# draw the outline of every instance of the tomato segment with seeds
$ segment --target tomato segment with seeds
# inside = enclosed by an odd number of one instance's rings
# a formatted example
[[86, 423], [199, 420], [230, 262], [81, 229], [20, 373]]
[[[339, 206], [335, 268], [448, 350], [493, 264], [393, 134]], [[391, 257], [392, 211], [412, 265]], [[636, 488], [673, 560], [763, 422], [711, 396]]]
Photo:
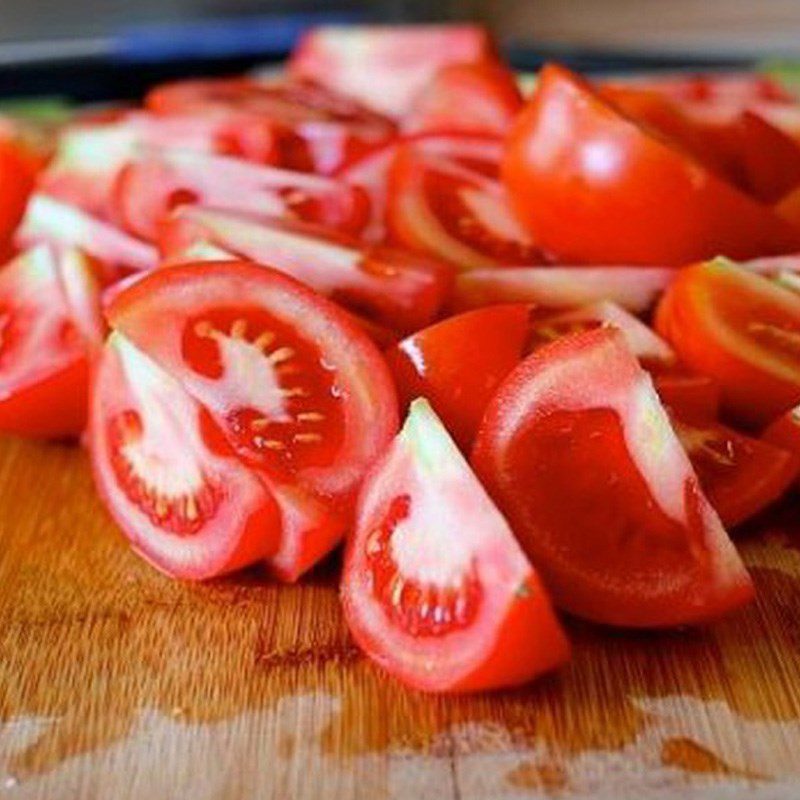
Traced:
[[534, 570], [526, 560], [504, 518], [498, 513], [426, 400], [414, 401], [403, 429], [367, 479], [361, 491], [354, 535], [348, 540], [341, 595], [348, 624], [359, 645], [385, 669], [410, 686], [430, 691], [467, 691], [519, 684], [561, 664], [568, 657], [568, 644]]

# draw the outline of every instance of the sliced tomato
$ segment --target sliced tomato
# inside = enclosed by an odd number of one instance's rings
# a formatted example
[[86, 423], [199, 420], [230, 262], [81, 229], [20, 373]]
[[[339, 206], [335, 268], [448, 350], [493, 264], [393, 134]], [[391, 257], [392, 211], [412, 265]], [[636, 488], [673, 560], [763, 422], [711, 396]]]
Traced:
[[569, 657], [569, 646], [538, 577], [520, 549], [507, 523], [497, 510], [427, 402], [421, 399], [413, 403], [403, 429], [366, 481], [361, 491], [354, 535], [348, 540], [342, 584], [344, 614], [353, 636], [366, 653], [391, 674], [416, 689], [443, 692], [473, 691], [520, 684], [562, 664]]
[[800, 407], [795, 407], [780, 416], [769, 424], [763, 432], [762, 437], [763, 441], [771, 444], [794, 455], [796, 458], [800, 459]]
[[800, 402], [800, 296], [757, 274], [744, 270], [723, 258], [682, 269], [659, 302], [655, 317], [656, 329], [673, 347], [682, 363], [691, 369], [714, 378], [720, 386], [722, 407], [726, 413], [748, 425], [761, 425]]
[[397, 154], [389, 172], [388, 187], [387, 223], [390, 239], [414, 250], [429, 253], [449, 262], [461, 270], [501, 266], [543, 263], [544, 259], [531, 236], [519, 225], [508, 203], [503, 187], [499, 182], [446, 159], [425, 154], [411, 147], [404, 147]]
[[90, 444], [96, 485], [105, 505], [139, 555], [168, 575], [185, 579], [206, 579], [273, 556], [280, 544], [281, 520], [275, 501], [257, 477], [232, 452], [206, 411], [169, 375], [119, 333], [111, 334], [94, 375], [90, 435]]
[[648, 378], [628, 348], [619, 330], [599, 329], [567, 336], [533, 353], [514, 370], [493, 397], [479, 430], [472, 458], [476, 472], [510, 522], [523, 548], [538, 568], [557, 605], [571, 613], [602, 623], [643, 628], [704, 623], [745, 603], [754, 595], [751, 581], [718, 518], [705, 496]]
[[720, 402], [720, 387], [712, 377], [691, 372], [679, 367], [674, 369], [656, 370], [652, 372], [654, 386], [663, 404], [680, 419], [693, 422], [706, 422], [715, 420], [718, 414]]
[[457, 275], [451, 304], [456, 311], [500, 303], [526, 302], [553, 308], [563, 308], [609, 300], [635, 313], [643, 313], [653, 306], [658, 296], [672, 280], [676, 270], [668, 269], [626, 267], [622, 266], [592, 267], [543, 266], [537, 267], [474, 270]]
[[106, 313], [111, 324], [179, 382], [208, 411], [241, 460], [259, 473], [277, 499], [283, 520], [282, 558], [276, 568], [294, 578], [311, 563], [293, 564], [290, 555], [313, 553], [316, 560], [336, 544], [347, 524], [357, 488], [366, 469], [391, 439], [397, 429], [397, 402], [390, 375], [380, 353], [346, 313], [300, 283], [276, 271], [245, 262], [210, 262], [198, 265], [184, 265], [151, 273], [112, 298]]
[[0, 270], [0, 428], [3, 432], [50, 438], [75, 437], [83, 431], [86, 423], [89, 368], [94, 353], [102, 342], [103, 328], [100, 316], [99, 288], [90, 262], [80, 253], [70, 250], [58, 253], [44, 245], [29, 249]]
[[369, 201], [363, 190], [330, 178], [253, 164], [239, 159], [186, 152], [162, 150], [147, 157], [129, 162], [118, 175], [113, 194], [114, 216], [132, 234], [150, 241], [157, 239], [159, 224], [175, 206], [186, 204], [197, 204], [216, 208], [313, 222], [351, 233], [358, 233], [367, 221], [369, 213]]
[[261, 219], [195, 207], [184, 207], [176, 210], [161, 231], [161, 251], [168, 263], [175, 255], [184, 260], [187, 247], [202, 241], [236, 255], [281, 270], [349, 308], [384, 326], [403, 331], [414, 330], [432, 322], [450, 293], [453, 272], [449, 266], [431, 258], [377, 245], [368, 245], [315, 227], [282, 221]]
[[541, 247], [564, 262], [680, 265], [722, 253], [736, 259], [787, 252], [800, 248], [800, 231], [772, 211], [726, 182], [668, 138], [643, 127], [601, 97], [586, 82], [561, 67], [549, 64], [541, 71], [534, 95], [518, 118], [509, 138], [502, 171], [512, 204]]
[[21, 143], [11, 138], [6, 138], [0, 130], [0, 203], [0, 244], [7, 242], [12, 235], [23, 215], [28, 198], [33, 188], [38, 168], [36, 161]]
[[524, 304], [494, 306], [457, 315], [422, 330], [403, 340], [386, 353], [387, 362], [394, 376], [403, 409], [407, 408], [416, 397], [426, 397], [459, 446], [465, 450], [470, 446], [487, 404], [499, 384], [521, 359], [528, 335], [531, 307]]
[[522, 106], [522, 98], [515, 74], [500, 62], [486, 60], [481, 62], [450, 64], [440, 69], [419, 93], [403, 123], [404, 130], [417, 132], [422, 131], [456, 131], [486, 133], [505, 136]]
[[796, 479], [800, 470], [800, 460], [786, 450], [746, 436], [716, 422], [690, 423], [673, 415], [673, 426], [692, 463], [706, 497], [719, 515], [724, 525], [730, 527], [742, 523], [778, 500]]
[[313, 80], [352, 97], [390, 116], [401, 116], [410, 108], [414, 98], [440, 68], [448, 64], [473, 62], [493, 57], [495, 48], [488, 30], [478, 25], [458, 24], [454, 25], [435, 25], [316, 27], [305, 34], [292, 54], [289, 63], [289, 74], [296, 78]]
[[35, 193], [30, 199], [24, 217], [15, 237], [17, 245], [24, 248], [39, 243], [45, 243], [60, 247], [78, 247], [102, 264], [105, 280], [112, 281], [127, 273], [153, 269], [157, 265], [158, 255], [154, 247], [131, 236], [112, 225], [89, 215], [76, 206], [72, 206], [41, 193]]

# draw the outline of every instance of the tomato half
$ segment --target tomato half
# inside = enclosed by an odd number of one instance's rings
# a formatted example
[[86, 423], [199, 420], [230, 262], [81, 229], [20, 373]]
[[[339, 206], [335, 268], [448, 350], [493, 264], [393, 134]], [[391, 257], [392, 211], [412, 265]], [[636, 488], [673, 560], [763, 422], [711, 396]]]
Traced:
[[281, 520], [276, 504], [262, 483], [230, 450], [206, 411], [169, 375], [116, 331], [109, 337], [94, 376], [89, 440], [96, 486], [110, 513], [140, 555], [164, 573], [183, 579], [204, 579], [235, 570], [273, 555], [280, 544]]
[[706, 497], [719, 515], [724, 525], [728, 527], [738, 525], [764, 509], [780, 498], [796, 479], [800, 470], [800, 460], [786, 450], [743, 435], [723, 425], [710, 421], [703, 423], [689, 423], [673, 415], [673, 426], [692, 463]]
[[474, 469], [503, 512], [560, 608], [601, 623], [639, 627], [658, 627], [706, 622], [739, 606], [754, 595], [750, 579], [717, 516], [700, 489], [698, 481], [647, 376], [629, 350], [620, 331], [599, 329], [567, 336], [533, 353], [512, 372], [492, 399], [478, 433], [472, 457]]
[[544, 267], [474, 270], [457, 275], [451, 304], [454, 310], [462, 310], [500, 303], [526, 302], [553, 308], [563, 308], [610, 300], [635, 313], [643, 313], [652, 307], [659, 295], [671, 281], [675, 273], [672, 269], [625, 267]]
[[89, 369], [93, 354], [102, 342], [103, 327], [100, 315], [99, 289], [90, 262], [78, 251], [68, 250], [58, 254], [47, 246], [37, 246], [20, 255], [0, 270], [0, 431], [31, 436], [57, 438], [78, 436], [86, 425]]
[[361, 491], [354, 535], [348, 540], [342, 584], [343, 613], [354, 637], [367, 654], [390, 673], [414, 688], [441, 692], [471, 691], [521, 684], [567, 660], [570, 648], [538, 577], [520, 549], [506, 521], [492, 503], [431, 408], [423, 399], [413, 403], [403, 429], [368, 477]]
[[414, 330], [432, 322], [450, 293], [453, 272], [448, 265], [431, 258], [377, 245], [370, 245], [315, 227], [282, 221], [262, 219], [194, 207], [183, 207], [176, 210], [162, 227], [160, 244], [163, 255], [168, 262], [174, 255], [182, 258], [188, 245], [205, 242], [236, 255], [280, 270], [305, 283], [336, 301], [378, 323], [402, 331]]
[[417, 251], [430, 253], [453, 264], [461, 270], [501, 266], [536, 264], [543, 263], [544, 259], [535, 242], [516, 220], [501, 183], [446, 159], [425, 154], [410, 147], [404, 147], [398, 152], [390, 169], [388, 181], [387, 225], [391, 240]]
[[567, 262], [678, 265], [724, 253], [736, 259], [791, 251], [800, 248], [800, 231], [777, 216], [774, 212], [727, 183], [662, 134], [645, 129], [602, 98], [587, 83], [561, 67], [549, 65], [542, 69], [534, 96], [521, 113], [511, 132], [503, 165], [503, 177], [515, 210], [542, 248]]
[[531, 308], [525, 304], [495, 306], [454, 316], [409, 336], [386, 353], [386, 358], [395, 379], [402, 407], [406, 408], [416, 397], [424, 397], [429, 401], [451, 435], [463, 450], [470, 446], [487, 404], [499, 384], [521, 359], [528, 337]]
[[[302, 284], [276, 271], [246, 262], [212, 262], [171, 268], [150, 273], [115, 296], [106, 311], [110, 324], [164, 369], [208, 411], [243, 463], [257, 471], [278, 501], [283, 521], [282, 551], [290, 553], [313, 552], [317, 559], [335, 545], [347, 524], [355, 493], [366, 469], [391, 439], [397, 428], [397, 400], [388, 370], [378, 350], [345, 312]], [[296, 565], [283, 560], [280, 565], [281, 574], [294, 578], [311, 564]]]
[[369, 218], [369, 202], [363, 190], [326, 177], [257, 165], [238, 159], [179, 151], [161, 151], [145, 158], [131, 161], [119, 172], [113, 192], [113, 215], [130, 233], [152, 242], [157, 238], [159, 223], [178, 205], [190, 204], [312, 222], [357, 234]]
[[763, 277], [721, 259], [690, 266], [681, 270], [660, 301], [655, 317], [656, 330], [672, 345], [681, 361], [691, 369], [714, 378], [720, 386], [723, 410], [747, 425], [760, 425], [800, 403], [800, 296]]

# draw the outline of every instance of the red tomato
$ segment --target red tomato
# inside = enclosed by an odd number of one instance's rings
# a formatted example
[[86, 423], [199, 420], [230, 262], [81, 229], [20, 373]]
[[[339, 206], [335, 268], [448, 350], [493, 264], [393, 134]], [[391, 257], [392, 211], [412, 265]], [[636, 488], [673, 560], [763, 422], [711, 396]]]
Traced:
[[521, 684], [565, 662], [569, 654], [569, 645], [536, 574], [519, 547], [506, 521], [494, 506], [429, 405], [421, 400], [414, 402], [402, 431], [366, 480], [361, 492], [354, 535], [348, 540], [342, 584], [342, 600], [346, 620], [357, 643], [383, 668], [410, 686], [427, 691], [473, 691]]
[[110, 336], [94, 376], [90, 432], [90, 442], [96, 487], [113, 517], [139, 554], [164, 573], [183, 579], [206, 579], [272, 556], [280, 545], [281, 521], [276, 504], [262, 483], [230, 450], [206, 411], [171, 377], [116, 331]]
[[[149, 274], [112, 298], [106, 313], [111, 325], [165, 370], [207, 410], [241, 460], [260, 474], [281, 507], [283, 530], [279, 562], [274, 565], [284, 577], [294, 578], [336, 544], [347, 523], [355, 493], [366, 469], [394, 435], [397, 425], [396, 395], [382, 355], [344, 311], [301, 284], [276, 271], [244, 262], [210, 262], [172, 267]], [[297, 564], [295, 556], [311, 553], [311, 560]]]
[[387, 224], [391, 240], [417, 251], [430, 253], [451, 263], [463, 270], [509, 265], [542, 264], [543, 258], [534, 241], [518, 223], [510, 208], [502, 185], [494, 180], [446, 159], [423, 154], [410, 146], [398, 151], [389, 173], [388, 184]]
[[717, 418], [720, 402], [720, 388], [715, 380], [707, 376], [678, 369], [658, 370], [653, 372], [654, 386], [663, 404], [680, 419], [695, 422], [709, 422]]
[[472, 63], [452, 64], [440, 69], [415, 99], [403, 126], [406, 131], [451, 131], [494, 134], [505, 136], [522, 106], [522, 97], [514, 73], [501, 63], [492, 60]]
[[769, 424], [762, 434], [762, 440], [795, 455], [795, 457], [800, 458], [800, 409], [796, 406]]
[[164, 151], [127, 163], [118, 176], [113, 194], [114, 218], [133, 234], [151, 242], [157, 238], [159, 224], [175, 206], [186, 204], [196, 204], [222, 209], [314, 222], [347, 232], [358, 233], [368, 220], [369, 202], [363, 191], [331, 178], [252, 164], [238, 159], [177, 151]]
[[473, 62], [493, 57], [495, 49], [489, 31], [478, 25], [458, 24], [454, 25], [434, 25], [318, 27], [306, 33], [292, 54], [289, 63], [289, 75], [296, 78], [313, 80], [353, 97], [390, 116], [402, 116], [411, 106], [414, 99], [440, 68], [448, 64]]
[[167, 261], [177, 256], [182, 260], [187, 247], [200, 242], [206, 242], [236, 255], [283, 271], [351, 309], [383, 325], [402, 331], [414, 330], [430, 323], [436, 316], [449, 293], [452, 283], [451, 267], [434, 259], [380, 246], [370, 245], [314, 227], [275, 220], [257, 219], [195, 207], [184, 207], [177, 210], [162, 228], [161, 251]]
[[653, 135], [596, 94], [588, 84], [561, 67], [550, 65], [541, 70], [536, 92], [519, 117], [510, 135], [503, 165], [503, 177], [514, 207], [541, 247], [564, 261], [677, 265], [722, 253], [736, 259], [789, 251], [800, 248], [800, 231], [720, 178], [662, 135]]
[[0, 136], [0, 205], [0, 243], [4, 243], [10, 238], [23, 215], [28, 198], [33, 188], [38, 166], [32, 157], [19, 142]]
[[717, 617], [748, 601], [754, 593], [750, 579], [718, 518], [701, 491], [694, 472], [647, 377], [630, 352], [619, 330], [600, 329], [565, 337], [533, 353], [514, 370], [493, 397], [479, 430], [472, 458], [476, 472], [510, 522], [523, 548], [536, 564], [557, 605], [571, 613], [602, 623], [639, 627], [654, 627], [701, 623]]
[[26, 247], [40, 243], [46, 243], [58, 247], [78, 247], [100, 262], [104, 269], [104, 278], [110, 282], [127, 273], [153, 269], [157, 265], [158, 255], [154, 247], [130, 236], [114, 226], [87, 214], [78, 207], [69, 205], [41, 193], [35, 193], [30, 199], [24, 217], [15, 237], [17, 246]]
[[742, 523], [779, 499], [796, 479], [800, 470], [800, 460], [785, 450], [746, 436], [716, 422], [690, 423], [673, 416], [673, 426], [692, 463], [706, 497], [719, 515], [724, 525], [730, 527]]
[[681, 270], [660, 301], [655, 317], [656, 329], [673, 347], [682, 363], [691, 369], [714, 378], [720, 386], [723, 410], [750, 426], [762, 424], [800, 403], [800, 296], [763, 277], [721, 259], [690, 266]]
[[500, 303], [527, 302], [545, 307], [562, 308], [609, 300], [635, 313], [642, 313], [650, 309], [675, 274], [675, 270], [667, 269], [624, 267], [543, 267], [474, 270], [457, 275], [452, 301], [453, 310], [463, 310]]
[[462, 450], [469, 447], [488, 403], [496, 388], [522, 357], [528, 334], [531, 308], [525, 304], [492, 306], [452, 317], [416, 333], [402, 341], [386, 353], [387, 361], [395, 379], [402, 407], [406, 408], [417, 397], [426, 397]]
[[90, 262], [77, 251], [67, 250], [57, 255], [51, 248], [40, 246], [26, 251], [0, 270], [0, 431], [49, 438], [73, 437], [81, 434], [86, 422], [89, 366], [93, 353], [102, 343], [103, 327], [100, 315], [99, 289]]

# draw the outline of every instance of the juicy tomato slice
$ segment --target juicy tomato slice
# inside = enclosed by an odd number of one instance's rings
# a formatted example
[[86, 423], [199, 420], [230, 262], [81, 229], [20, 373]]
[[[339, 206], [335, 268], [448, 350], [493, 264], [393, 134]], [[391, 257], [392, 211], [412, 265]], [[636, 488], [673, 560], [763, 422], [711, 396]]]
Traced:
[[57, 438], [79, 436], [86, 424], [89, 365], [93, 353], [101, 344], [103, 332], [100, 311], [99, 289], [90, 262], [78, 252], [68, 251], [59, 254], [45, 246], [38, 246], [20, 255], [0, 270], [0, 430], [30, 436]]
[[153, 269], [157, 265], [158, 255], [154, 247], [131, 236], [114, 226], [87, 214], [82, 209], [65, 203], [41, 193], [35, 193], [31, 197], [21, 224], [15, 235], [16, 244], [23, 248], [44, 242], [56, 247], [75, 247], [84, 251], [97, 260], [103, 268], [103, 277], [109, 283], [126, 274]]
[[522, 97], [514, 73], [501, 63], [493, 61], [478, 62], [448, 65], [439, 70], [416, 98], [403, 126], [405, 130], [417, 132], [446, 131], [477, 132], [505, 136], [522, 106]]
[[0, 193], [0, 244], [9, 240], [23, 215], [28, 198], [33, 188], [39, 164], [22, 144], [11, 138], [6, 138], [0, 130], [0, 185], [2, 189]]
[[403, 340], [386, 353], [387, 362], [393, 374], [403, 409], [418, 397], [424, 397], [429, 401], [451, 435], [464, 451], [471, 445], [486, 406], [497, 387], [522, 358], [528, 334], [531, 306], [519, 305], [501, 305], [457, 315], [422, 330]]
[[494, 57], [495, 49], [488, 29], [477, 25], [460, 24], [456, 25], [366, 26], [325, 26], [315, 28], [306, 33], [292, 53], [289, 63], [289, 75], [296, 78], [313, 80], [360, 101], [390, 116], [402, 116], [408, 111], [419, 92], [443, 66], [454, 63], [469, 63]]
[[129, 162], [118, 175], [113, 194], [115, 218], [132, 234], [150, 241], [157, 239], [160, 222], [178, 205], [190, 204], [312, 222], [350, 233], [358, 233], [368, 219], [369, 203], [364, 191], [327, 177], [257, 165], [238, 159], [179, 151], [163, 151]]
[[739, 258], [793, 251], [800, 247], [800, 230], [722, 179], [661, 133], [642, 127], [596, 93], [589, 84], [561, 67], [550, 65], [542, 69], [533, 98], [522, 111], [509, 137], [502, 173], [513, 206], [540, 246], [563, 261], [679, 265], [721, 254]]
[[703, 423], [689, 423], [673, 415], [673, 426], [692, 463], [704, 492], [725, 526], [731, 527], [742, 523], [779, 499], [796, 479], [800, 470], [800, 460], [786, 450], [743, 435], [723, 425], [710, 421]]
[[165, 573], [183, 579], [205, 579], [241, 568], [275, 554], [280, 543], [281, 519], [276, 503], [256, 475], [238, 460], [203, 407], [184, 390], [179, 383], [116, 331], [106, 343], [94, 377], [89, 440], [96, 485], [105, 505], [134, 548], [146, 560]]
[[451, 263], [461, 270], [501, 266], [535, 264], [543, 263], [544, 259], [531, 236], [519, 225], [508, 203], [503, 187], [499, 182], [445, 159], [424, 154], [411, 147], [403, 147], [397, 154], [389, 172], [388, 187], [387, 226], [392, 240], [414, 250], [430, 253]]
[[655, 328], [673, 347], [682, 363], [691, 369], [714, 378], [720, 386], [722, 410], [747, 425], [764, 424], [800, 402], [800, 296], [767, 279], [721, 259], [690, 266], [681, 270], [660, 301], [655, 317]]
[[597, 329], [563, 338], [533, 353], [512, 372], [492, 399], [478, 433], [472, 459], [476, 472], [511, 524], [523, 548], [537, 566], [557, 605], [572, 613], [603, 623], [639, 627], [658, 627], [706, 622], [742, 604], [753, 596], [751, 580], [702, 489], [647, 376], [629, 350], [620, 331]]
[[715, 420], [718, 414], [720, 402], [720, 388], [716, 381], [711, 377], [697, 373], [692, 373], [678, 366], [677, 368], [652, 370], [654, 386], [663, 404], [680, 419], [693, 422], [707, 422]]
[[402, 331], [415, 330], [428, 324], [435, 318], [449, 294], [452, 284], [452, 267], [432, 258], [378, 245], [371, 245], [316, 227], [272, 219], [257, 219], [240, 214], [226, 213], [195, 207], [181, 207], [162, 226], [160, 243], [162, 254], [168, 262], [175, 258], [183, 259], [188, 247], [204, 242], [240, 257], [272, 267], [288, 274], [354, 311], [381, 325]]
[[533, 303], [543, 307], [562, 308], [583, 305], [605, 300], [612, 301], [633, 313], [644, 313], [653, 306], [657, 298], [673, 278], [676, 270], [625, 266], [591, 267], [544, 266], [540, 267], [482, 269], [462, 273], [457, 276], [451, 303], [454, 310], [463, 310], [501, 303]]
[[485, 492], [426, 400], [413, 402], [405, 426], [365, 482], [361, 492], [354, 535], [348, 540], [342, 583], [344, 615], [357, 642], [379, 665], [408, 685], [427, 691], [451, 692], [480, 690], [520, 684], [566, 661], [570, 648], [538, 577], [520, 549], [509, 526]]

